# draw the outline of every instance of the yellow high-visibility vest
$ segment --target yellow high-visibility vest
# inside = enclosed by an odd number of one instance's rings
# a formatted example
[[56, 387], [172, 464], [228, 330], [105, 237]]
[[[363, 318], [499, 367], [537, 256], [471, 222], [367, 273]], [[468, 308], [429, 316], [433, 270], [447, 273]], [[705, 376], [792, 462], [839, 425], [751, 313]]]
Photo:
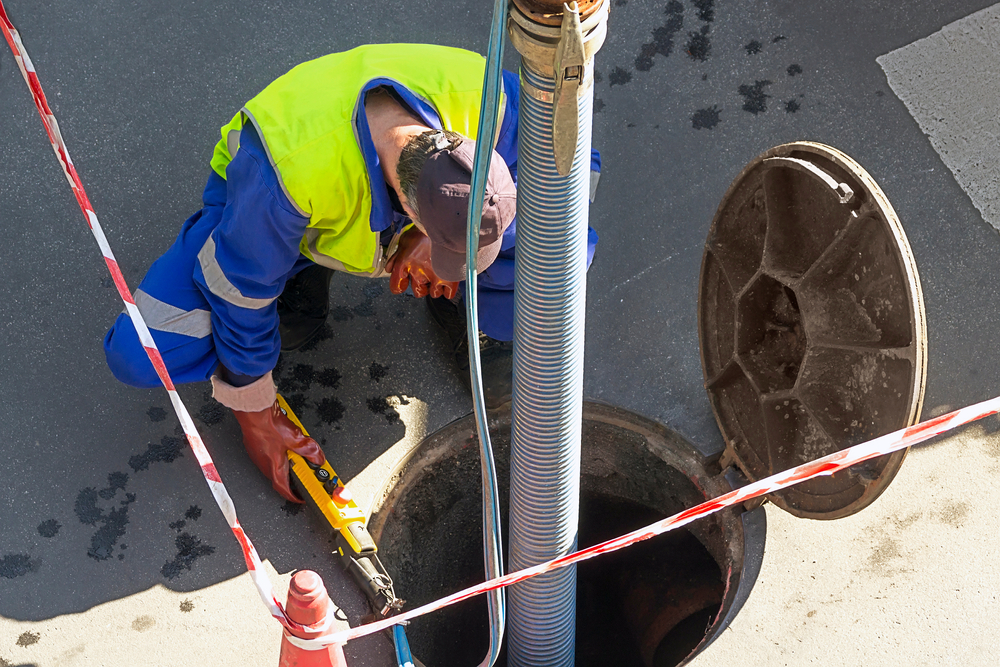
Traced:
[[444, 128], [476, 140], [486, 60], [479, 54], [451, 47], [411, 44], [366, 45], [341, 53], [335, 53], [301, 64], [274, 81], [242, 108], [222, 130], [210, 166], [225, 179], [225, 169], [238, 147], [239, 134], [246, 120], [254, 123], [286, 197], [309, 222], [299, 250], [318, 264], [355, 273], [373, 275], [381, 273], [384, 260], [378, 233], [371, 231], [372, 192], [369, 176], [356, 132], [358, 114], [364, 112], [362, 90], [375, 79], [387, 79], [408, 89], [436, 111]]

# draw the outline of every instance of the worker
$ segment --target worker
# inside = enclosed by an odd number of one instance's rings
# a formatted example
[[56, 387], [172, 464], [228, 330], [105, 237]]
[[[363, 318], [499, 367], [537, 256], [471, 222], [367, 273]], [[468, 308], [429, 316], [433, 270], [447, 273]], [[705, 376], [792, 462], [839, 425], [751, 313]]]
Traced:
[[[329, 287], [333, 270], [374, 278], [388, 277], [391, 292], [426, 297], [432, 318], [446, 330], [468, 388], [468, 350], [462, 286], [466, 273], [467, 209], [481, 100], [485, 61], [479, 54], [443, 46], [394, 44], [364, 46], [303, 63], [271, 83], [224, 126], [214, 152], [201, 210], [185, 221], [174, 244], [151, 267], [133, 296], [176, 384], [211, 380], [214, 399], [231, 409], [239, 422], [247, 452], [278, 493], [292, 502], [302, 502], [290, 488], [287, 449], [318, 465], [326, 460], [318, 444], [296, 427], [279, 408], [272, 372], [281, 351], [301, 348], [320, 332], [329, 310]], [[476, 263], [484, 392], [491, 408], [509, 400], [511, 390], [518, 108], [518, 76], [504, 71], [500, 121], [487, 180]], [[120, 314], [103, 341], [109, 367], [120, 381], [139, 387], [156, 387], [160, 382], [126, 313]], [[598, 237], [590, 230], [587, 261], [589, 266]], [[599, 157], [593, 153], [592, 169], [599, 172]]]

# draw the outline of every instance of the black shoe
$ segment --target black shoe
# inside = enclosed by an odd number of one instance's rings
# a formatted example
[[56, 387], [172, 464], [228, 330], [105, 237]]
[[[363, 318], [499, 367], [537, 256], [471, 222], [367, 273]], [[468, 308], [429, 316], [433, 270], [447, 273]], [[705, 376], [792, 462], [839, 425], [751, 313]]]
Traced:
[[[493, 339], [480, 332], [478, 338], [480, 354], [484, 400], [487, 409], [494, 410], [511, 400], [512, 382], [512, 343]], [[427, 297], [426, 301], [432, 318], [447, 334], [453, 350], [452, 354], [464, 386], [471, 393], [471, 384], [466, 316], [465, 311], [446, 298], [435, 298]]]
[[282, 351], [296, 350], [308, 343], [319, 333], [330, 311], [330, 284], [334, 270], [318, 265], [314, 265], [304, 269], [287, 281], [284, 290], [277, 300], [277, 307], [279, 318], [279, 330]]

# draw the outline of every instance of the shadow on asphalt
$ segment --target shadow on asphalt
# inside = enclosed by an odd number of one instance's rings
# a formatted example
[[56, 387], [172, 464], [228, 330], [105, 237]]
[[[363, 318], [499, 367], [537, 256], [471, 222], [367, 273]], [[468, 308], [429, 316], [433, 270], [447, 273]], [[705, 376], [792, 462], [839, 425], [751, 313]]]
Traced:
[[[45, 457], [37, 459], [31, 478], [36, 500], [4, 522], [7, 548], [0, 555], [0, 616], [35, 621], [75, 612], [161, 584], [175, 591], [195, 591], [246, 572], [241, 552], [203, 480], [163, 390], [137, 390], [117, 384], [107, 372], [93, 401], [108, 411], [101, 419], [75, 416], [83, 436], [51, 442], [50, 448], [75, 459], [72, 476], [45, 470]], [[429, 323], [422, 300], [389, 294], [383, 283], [337, 275], [333, 283], [333, 315], [320, 338], [299, 351], [283, 353], [275, 372], [276, 384], [343, 478], [350, 480], [383, 451], [403, 438], [407, 429], [396, 407], [421, 400], [442, 425], [467, 408], [444, 334]], [[320, 572], [342, 608], [355, 619], [366, 612], [364, 598], [343, 575], [334, 554], [334, 535], [304, 507], [281, 499], [243, 453], [239, 428], [231, 413], [211, 399], [207, 383], [181, 387], [182, 395], [234, 501], [241, 522], [260, 553], [280, 573], [306, 568]], [[23, 536], [18, 547], [14, 535]]]

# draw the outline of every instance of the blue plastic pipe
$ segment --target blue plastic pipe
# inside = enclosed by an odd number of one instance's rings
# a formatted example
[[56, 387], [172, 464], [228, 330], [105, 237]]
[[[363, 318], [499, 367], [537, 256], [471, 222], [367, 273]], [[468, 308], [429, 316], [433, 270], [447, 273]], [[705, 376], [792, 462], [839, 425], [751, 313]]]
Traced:
[[396, 659], [398, 667], [415, 667], [403, 625], [396, 625], [392, 627]]

